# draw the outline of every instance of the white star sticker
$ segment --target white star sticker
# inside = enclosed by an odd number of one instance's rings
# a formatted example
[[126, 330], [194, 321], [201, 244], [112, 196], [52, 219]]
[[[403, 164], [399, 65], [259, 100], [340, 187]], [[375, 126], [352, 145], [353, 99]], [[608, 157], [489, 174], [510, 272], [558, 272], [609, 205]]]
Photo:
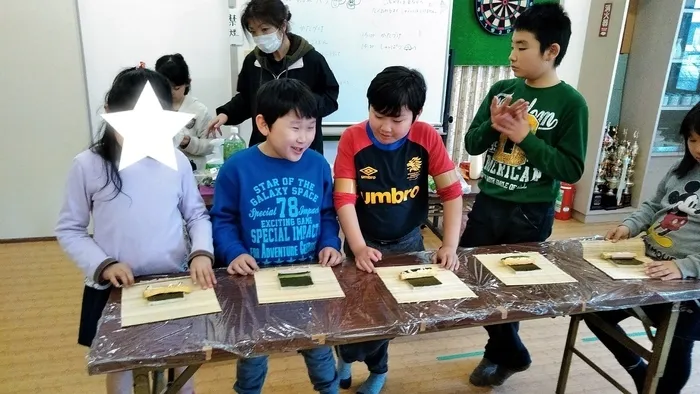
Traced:
[[111, 113], [106, 113], [101, 115], [123, 138], [121, 156], [119, 162], [119, 172], [146, 157], [150, 157], [178, 171], [173, 138], [195, 115], [173, 111], [167, 111], [163, 109], [150, 83], [147, 82], [133, 110]]

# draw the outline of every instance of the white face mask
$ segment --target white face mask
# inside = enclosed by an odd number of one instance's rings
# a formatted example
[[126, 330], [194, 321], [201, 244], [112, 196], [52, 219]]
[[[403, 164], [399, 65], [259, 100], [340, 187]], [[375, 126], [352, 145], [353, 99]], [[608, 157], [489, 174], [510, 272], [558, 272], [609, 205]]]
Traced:
[[264, 35], [253, 37], [254, 41], [260, 50], [268, 54], [270, 54], [276, 51], [281, 47], [282, 43], [282, 39], [279, 35], [277, 30], [275, 32]]

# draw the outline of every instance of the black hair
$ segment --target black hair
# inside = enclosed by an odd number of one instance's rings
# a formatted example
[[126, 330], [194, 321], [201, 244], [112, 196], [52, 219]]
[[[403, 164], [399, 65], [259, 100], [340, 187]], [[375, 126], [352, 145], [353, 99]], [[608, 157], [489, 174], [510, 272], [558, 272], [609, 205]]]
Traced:
[[[150, 83], [164, 110], [172, 110], [172, 94], [170, 84], [164, 76], [150, 69], [136, 67], [123, 70], [116, 76], [109, 91], [104, 98], [108, 113], [133, 110], [146, 83]], [[104, 168], [106, 180], [101, 190], [113, 183], [115, 188], [114, 199], [122, 190], [122, 180], [118, 170], [118, 162], [121, 151], [114, 129], [106, 121], [102, 128], [101, 138], [91, 145], [90, 149], [104, 160]]]
[[424, 77], [419, 71], [402, 66], [391, 66], [386, 68], [376, 76], [371, 82], [367, 91], [368, 104], [378, 113], [385, 116], [396, 117], [400, 115], [403, 108], [406, 107], [413, 113], [413, 122], [422, 110], [426, 100], [427, 86]]
[[285, 27], [285, 35], [289, 30], [289, 23], [292, 15], [287, 6], [280, 0], [250, 0], [242, 12], [240, 20], [245, 33], [249, 33], [249, 24], [254, 20], [271, 25], [281, 30]]
[[689, 139], [693, 133], [700, 137], [700, 103], [698, 103], [687, 113], [682, 122], [680, 128], [680, 135], [684, 138], [685, 146], [685, 153], [681, 161], [673, 172], [679, 178], [683, 178], [698, 165], [698, 161], [692, 156], [688, 143]]
[[263, 84], [259, 89], [256, 96], [256, 114], [262, 115], [267, 125], [271, 127], [278, 119], [287, 115], [290, 111], [294, 111], [299, 118], [314, 119], [318, 117], [318, 109], [317, 102], [312, 92], [304, 82], [294, 79], [284, 78], [270, 81]]
[[526, 31], [532, 33], [540, 44], [540, 51], [542, 55], [552, 44], [558, 44], [560, 48], [559, 53], [554, 61], [555, 67], [559, 66], [567, 51], [571, 35], [571, 21], [561, 5], [557, 3], [547, 2], [534, 4], [521, 13], [514, 23], [514, 31]]
[[169, 55], [165, 55], [161, 57], [156, 61], [155, 68], [156, 71], [162, 74], [175, 86], [179, 86], [186, 85], [184, 94], [187, 95], [190, 90], [190, 81], [191, 83], [189, 68], [182, 55], [178, 53]]

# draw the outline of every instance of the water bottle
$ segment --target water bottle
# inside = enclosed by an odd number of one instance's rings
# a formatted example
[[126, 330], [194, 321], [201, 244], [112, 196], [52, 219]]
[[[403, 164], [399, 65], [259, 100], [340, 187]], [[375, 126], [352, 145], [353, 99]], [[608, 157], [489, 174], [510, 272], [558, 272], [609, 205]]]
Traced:
[[246, 144], [244, 140], [240, 136], [238, 133], [238, 127], [231, 127], [231, 136], [224, 141], [223, 148], [223, 157], [224, 161], [225, 161], [234, 154], [239, 151], [246, 149]]

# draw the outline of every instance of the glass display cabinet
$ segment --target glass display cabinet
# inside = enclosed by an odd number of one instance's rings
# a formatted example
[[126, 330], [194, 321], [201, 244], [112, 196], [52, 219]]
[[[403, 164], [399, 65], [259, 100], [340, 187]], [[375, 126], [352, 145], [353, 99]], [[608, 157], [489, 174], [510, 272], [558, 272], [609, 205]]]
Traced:
[[679, 23], [677, 36], [673, 48], [666, 82], [666, 86], [662, 99], [657, 126], [651, 153], [652, 156], [681, 156], [684, 151], [684, 143], [678, 131], [683, 118], [692, 107], [700, 101], [700, 0], [685, 0]]

